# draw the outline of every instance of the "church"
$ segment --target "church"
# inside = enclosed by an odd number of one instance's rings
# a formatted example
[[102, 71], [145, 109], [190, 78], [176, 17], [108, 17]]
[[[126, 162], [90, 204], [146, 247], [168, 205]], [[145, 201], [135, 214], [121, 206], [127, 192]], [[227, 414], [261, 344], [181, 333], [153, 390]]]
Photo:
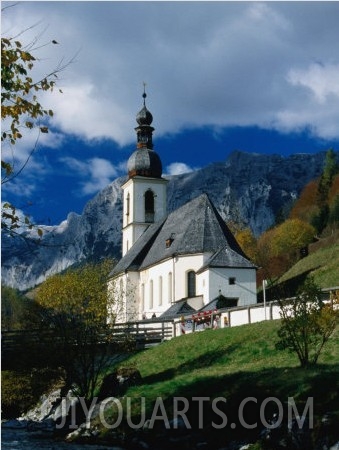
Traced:
[[229, 229], [207, 195], [202, 194], [167, 215], [167, 180], [162, 177], [162, 165], [160, 157], [153, 149], [153, 116], [146, 107], [146, 93], [143, 92], [143, 106], [136, 118], [137, 147], [127, 163], [128, 179], [122, 186], [123, 196], [122, 257], [110, 274], [108, 283], [109, 303], [109, 321], [125, 322], [153, 318], [173, 318], [185, 314], [192, 314], [208, 309], [223, 309], [229, 307], [250, 305], [257, 302], [256, 291], [256, 266], [246, 257]]

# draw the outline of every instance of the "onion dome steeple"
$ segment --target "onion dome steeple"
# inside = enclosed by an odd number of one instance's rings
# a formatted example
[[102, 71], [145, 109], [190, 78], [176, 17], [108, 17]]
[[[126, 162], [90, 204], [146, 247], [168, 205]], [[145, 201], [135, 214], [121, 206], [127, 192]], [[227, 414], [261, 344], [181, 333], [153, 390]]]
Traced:
[[[145, 100], [147, 96], [147, 95], [144, 89], [143, 97], [144, 101], [143, 102], [143, 107], [139, 112], [136, 117], [136, 120], [140, 127], [141, 126], [143, 125], [150, 126], [153, 120], [153, 117], [146, 107]], [[154, 130], [153, 128], [152, 131]]]
[[154, 129], [151, 125], [153, 120], [153, 117], [146, 107], [146, 99], [147, 95], [145, 91], [145, 84], [144, 82], [143, 103], [143, 108], [137, 113], [136, 120], [139, 126], [135, 128], [137, 135], [137, 148], [145, 148], [153, 149], [152, 136]]
[[152, 137], [154, 129], [151, 125], [153, 120], [153, 116], [147, 108], [145, 100], [147, 96], [145, 89], [145, 85], [144, 83], [143, 102], [143, 106], [136, 116], [136, 120], [138, 125], [135, 129], [137, 136], [137, 149], [131, 156], [128, 161], [127, 165], [129, 178], [136, 176], [142, 176], [156, 178], [161, 178], [162, 172], [162, 166], [161, 161], [157, 153], [153, 151], [153, 146]]

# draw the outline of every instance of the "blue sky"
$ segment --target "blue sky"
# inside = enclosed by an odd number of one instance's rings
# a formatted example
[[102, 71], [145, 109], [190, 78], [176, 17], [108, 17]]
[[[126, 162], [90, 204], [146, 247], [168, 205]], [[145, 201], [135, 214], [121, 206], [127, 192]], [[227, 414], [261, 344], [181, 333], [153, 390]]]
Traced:
[[[153, 116], [155, 150], [160, 154], [165, 174], [176, 174], [202, 167], [212, 162], [225, 160], [233, 150], [287, 155], [300, 152], [310, 153], [333, 148], [339, 151], [339, 2], [80, 2], [20, 2], [2, 13], [2, 34], [8, 36], [17, 36], [24, 44], [38, 38], [36, 77], [43, 76], [60, 65], [72, 61], [59, 75], [58, 86], [64, 93], [43, 94], [40, 102], [55, 113], [49, 124], [50, 134], [39, 137], [38, 146], [25, 169], [15, 181], [4, 185], [1, 200], [14, 202], [38, 223], [58, 224], [72, 211], [80, 213], [88, 200], [117, 177], [125, 174], [127, 158], [135, 149], [135, 117], [142, 105], [143, 81], [147, 83], [147, 106]], [[15, 149], [3, 148], [4, 157], [14, 158], [16, 169], [24, 162], [36, 142], [37, 134], [27, 132]], [[13, 3], [2, 2], [2, 8]], [[54, 39], [58, 45], [47, 45]]]

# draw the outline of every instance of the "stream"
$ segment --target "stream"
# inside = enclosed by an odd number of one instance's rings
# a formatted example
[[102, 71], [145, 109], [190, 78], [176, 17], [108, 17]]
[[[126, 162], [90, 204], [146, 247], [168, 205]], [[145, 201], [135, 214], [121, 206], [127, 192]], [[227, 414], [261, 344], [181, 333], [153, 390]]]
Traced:
[[61, 450], [65, 449], [70, 450], [122, 450], [121, 447], [110, 447], [98, 445], [71, 444], [55, 440], [46, 434], [46, 438], [40, 434], [28, 432], [24, 430], [10, 429], [6, 429], [2, 428], [1, 433], [1, 449], [5, 450]]

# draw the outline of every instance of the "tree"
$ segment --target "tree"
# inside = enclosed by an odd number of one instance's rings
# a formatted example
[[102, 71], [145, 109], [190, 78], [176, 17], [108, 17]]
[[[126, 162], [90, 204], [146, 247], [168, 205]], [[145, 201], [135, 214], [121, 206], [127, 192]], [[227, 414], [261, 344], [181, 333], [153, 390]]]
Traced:
[[[38, 137], [35, 145], [31, 150], [25, 162], [18, 167], [15, 167], [14, 159], [10, 157], [1, 160], [2, 178], [1, 184], [8, 183], [18, 176], [26, 166], [30, 158], [36, 149], [40, 133], [48, 133], [48, 119], [53, 116], [53, 110], [44, 108], [40, 103], [38, 97], [39, 92], [53, 91], [56, 83], [57, 74], [65, 68], [69, 63], [59, 65], [52, 71], [40, 79], [33, 81], [33, 68], [38, 59], [33, 55], [35, 42], [25, 46], [15, 38], [1, 37], [1, 115], [2, 125], [1, 140], [3, 148], [9, 148], [9, 154], [14, 155], [14, 146], [23, 136], [23, 129], [31, 129], [36, 128], [38, 132]], [[13, 237], [21, 227], [32, 228], [33, 226], [30, 220], [26, 215], [23, 219], [17, 212], [16, 206], [6, 202], [2, 207], [1, 227]], [[42, 232], [39, 228], [37, 235], [41, 236]], [[58, 44], [54, 39], [51, 44]]]
[[2, 330], [19, 330], [36, 328], [39, 320], [39, 311], [36, 306], [35, 302], [25, 296], [19, 291], [7, 286], [1, 286], [1, 326]]
[[257, 252], [256, 261], [258, 265], [262, 267], [264, 274], [264, 278], [269, 279], [272, 283], [275, 278], [279, 277], [295, 263], [299, 257], [300, 253], [300, 249], [307, 246], [314, 238], [316, 231], [312, 226], [299, 219], [287, 219], [285, 222], [263, 233], [259, 238], [257, 244]]
[[318, 184], [319, 180], [312, 180], [304, 187], [299, 197], [294, 204], [290, 212], [289, 219], [299, 219], [305, 222], [309, 223], [313, 215], [317, 214], [319, 210], [317, 204], [317, 196]]
[[339, 195], [338, 193], [334, 199], [333, 204], [331, 208], [329, 220], [330, 224], [331, 223], [339, 224]]
[[300, 249], [311, 243], [315, 235], [315, 229], [310, 225], [298, 219], [289, 219], [275, 228], [274, 236], [272, 240], [272, 250], [273, 256], [277, 256], [287, 254], [295, 255], [298, 254]]
[[333, 179], [331, 188], [329, 192], [329, 200], [330, 208], [329, 223], [332, 224], [339, 224], [339, 175], [336, 175]]
[[312, 278], [306, 280], [299, 290], [296, 298], [279, 302], [281, 319], [281, 326], [278, 332], [279, 341], [276, 344], [276, 348], [280, 350], [287, 349], [296, 354], [302, 367], [306, 368], [317, 363], [319, 356], [325, 345], [333, 333], [339, 321], [339, 314], [338, 310], [339, 302], [338, 292], [330, 304], [324, 304], [321, 300], [321, 290], [314, 282]]
[[327, 203], [325, 203], [320, 206], [319, 212], [312, 217], [311, 221], [311, 225], [314, 227], [318, 234], [320, 234], [323, 232], [327, 225], [329, 220], [330, 212], [329, 207]]
[[320, 182], [320, 191], [321, 189], [321, 185], [325, 186], [325, 190], [328, 192], [332, 184], [333, 179], [336, 174], [338, 174], [339, 170], [339, 165], [337, 160], [337, 156], [332, 148], [326, 152], [325, 163], [323, 171]]
[[316, 229], [319, 234], [325, 229], [329, 221], [330, 214], [329, 201], [329, 195], [331, 188], [333, 182], [336, 174], [338, 174], [339, 166], [336, 155], [333, 149], [329, 149], [326, 154], [325, 162], [323, 171], [321, 176], [319, 180], [317, 194], [317, 205], [319, 208], [319, 212], [313, 215], [311, 222]]
[[76, 384], [75, 393], [89, 401], [92, 398], [101, 372], [108, 362], [110, 357], [107, 346], [110, 342], [109, 330], [106, 323], [107, 311], [107, 277], [114, 264], [111, 260], [106, 260], [97, 264], [88, 264], [80, 268], [71, 270], [64, 274], [55, 275], [47, 279], [37, 290], [36, 300], [44, 309], [44, 324], [52, 328], [61, 343], [61, 356], [60, 360], [67, 374], [67, 387]]
[[252, 261], [256, 261], [257, 251], [257, 241], [250, 228], [245, 228], [235, 234], [236, 239], [240, 246], [244, 252]]

